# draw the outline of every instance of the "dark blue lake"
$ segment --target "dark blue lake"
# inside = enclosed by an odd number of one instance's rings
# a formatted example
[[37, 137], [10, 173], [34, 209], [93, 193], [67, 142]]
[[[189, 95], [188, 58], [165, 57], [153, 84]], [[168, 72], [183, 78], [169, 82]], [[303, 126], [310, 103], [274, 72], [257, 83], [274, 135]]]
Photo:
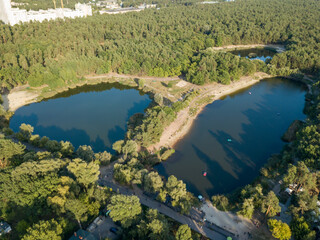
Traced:
[[[196, 119], [190, 132], [175, 146], [176, 152], [166, 161], [156, 166], [160, 174], [167, 176], [172, 174], [186, 182], [189, 190], [194, 193], [209, 196], [220, 193], [227, 193], [239, 187], [250, 183], [259, 173], [260, 168], [264, 165], [272, 154], [280, 152], [284, 144], [280, 138], [295, 119], [305, 120], [303, 112], [305, 100], [304, 100], [306, 89], [301, 84], [280, 78], [264, 80], [253, 86], [230, 95], [221, 100], [216, 101], [206, 106], [202, 113]], [[207, 171], [207, 176], [203, 177], [203, 171]]]
[[22, 123], [31, 124], [34, 128], [34, 134], [38, 134], [41, 136], [46, 136], [53, 140], [62, 140], [71, 142], [76, 148], [81, 145], [90, 145], [96, 151], [110, 150], [113, 143], [116, 141], [124, 138], [127, 126], [127, 122], [132, 115], [139, 112], [143, 113], [145, 108], [147, 108], [151, 101], [148, 95], [142, 93], [135, 89], [130, 88], [117, 84], [100, 84], [92, 86], [87, 86], [79, 87], [57, 95], [53, 98], [19, 108], [10, 120], [10, 127], [15, 131], [19, 131], [19, 127]]

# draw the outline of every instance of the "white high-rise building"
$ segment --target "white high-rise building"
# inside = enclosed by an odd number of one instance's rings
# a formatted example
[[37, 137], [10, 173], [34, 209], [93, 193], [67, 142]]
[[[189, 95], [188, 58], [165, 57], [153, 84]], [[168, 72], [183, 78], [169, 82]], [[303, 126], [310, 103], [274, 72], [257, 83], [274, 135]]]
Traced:
[[11, 10], [11, 1], [9, 0], [0, 0], [0, 20], [7, 24], [14, 25], [15, 23], [13, 14]]
[[92, 9], [90, 5], [82, 4], [79, 3], [75, 5], [75, 10], [64, 8], [53, 9], [34, 11], [27, 11], [24, 9], [15, 8], [11, 8], [11, 0], [0, 0], [0, 20], [7, 24], [14, 25], [22, 22], [37, 21], [41, 22], [45, 20], [53, 20], [59, 18], [71, 18], [91, 16], [92, 14]]

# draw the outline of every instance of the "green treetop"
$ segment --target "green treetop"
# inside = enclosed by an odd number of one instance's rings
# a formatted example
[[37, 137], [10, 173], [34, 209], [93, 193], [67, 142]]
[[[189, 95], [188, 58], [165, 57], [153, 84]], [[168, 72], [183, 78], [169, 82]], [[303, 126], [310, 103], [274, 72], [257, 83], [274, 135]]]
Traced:
[[114, 221], [119, 221], [122, 225], [122, 226], [126, 228], [130, 226], [139, 214], [141, 214], [142, 210], [140, 202], [138, 197], [137, 196], [115, 195], [111, 197], [110, 205], [109, 203], [107, 207], [109, 211], [111, 209], [110, 216]]

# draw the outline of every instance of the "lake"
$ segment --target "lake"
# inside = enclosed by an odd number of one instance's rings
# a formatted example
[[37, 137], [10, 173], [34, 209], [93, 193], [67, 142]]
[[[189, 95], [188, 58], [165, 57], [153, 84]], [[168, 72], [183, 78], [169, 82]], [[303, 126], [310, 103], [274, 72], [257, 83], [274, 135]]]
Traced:
[[251, 49], [245, 49], [231, 50], [230, 53], [232, 53], [238, 56], [248, 58], [252, 60], [258, 59], [264, 61], [265, 63], [267, 59], [270, 59], [271, 61], [272, 57], [276, 54], [276, 51], [265, 48], [255, 48]]
[[19, 108], [10, 120], [10, 126], [16, 133], [19, 129], [19, 127], [22, 123], [31, 124], [34, 128], [34, 134], [38, 134], [41, 136], [46, 136], [53, 140], [62, 140], [71, 142], [76, 148], [81, 145], [90, 145], [96, 151], [111, 150], [112, 144], [116, 141], [124, 138], [127, 127], [127, 122], [132, 115], [139, 112], [143, 113], [151, 101], [148, 95], [142, 93], [135, 89], [118, 84], [114, 84], [102, 83], [104, 84], [82, 86], [59, 94], [51, 98]]
[[[206, 106], [204, 110], [199, 114], [190, 131], [175, 147], [176, 151], [168, 160], [156, 166], [159, 173], [167, 177], [172, 174], [186, 182], [189, 191], [211, 197], [214, 194], [227, 193], [249, 183], [258, 176], [260, 168], [264, 165], [272, 154], [280, 152], [284, 144], [280, 138], [295, 119], [305, 120], [303, 112], [306, 88], [299, 83], [279, 78], [264, 80], [251, 87], [237, 92]], [[203, 171], [207, 171], [207, 177], [203, 176]]]

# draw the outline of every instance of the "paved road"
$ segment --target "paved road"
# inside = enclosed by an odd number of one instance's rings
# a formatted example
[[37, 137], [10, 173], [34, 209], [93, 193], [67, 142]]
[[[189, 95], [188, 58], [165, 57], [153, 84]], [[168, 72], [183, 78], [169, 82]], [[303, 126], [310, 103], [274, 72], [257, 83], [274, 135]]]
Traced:
[[[181, 214], [177, 212], [163, 204], [150, 198], [143, 194], [142, 190], [136, 187], [135, 186], [133, 190], [127, 187], [118, 184], [112, 179], [113, 173], [112, 175], [113, 167], [114, 163], [108, 166], [101, 169], [101, 174], [100, 178], [99, 183], [108, 187], [119, 193], [126, 195], [135, 195], [139, 197], [141, 204], [142, 204], [150, 208], [157, 209], [161, 213], [173, 219], [182, 224], [188, 224], [189, 227], [195, 231], [211, 239], [218, 240], [225, 240], [230, 234], [226, 231], [208, 223], [203, 224], [199, 220], [195, 220], [191, 218]], [[237, 239], [234, 237], [233, 235], [233, 239]]]
[[[96, 237], [96, 239], [102, 240], [107, 238], [113, 240], [117, 239], [118, 237], [118, 235], [114, 233], [110, 232], [110, 230], [108, 230], [112, 227], [120, 229], [119, 228], [116, 224], [115, 226], [115, 224], [110, 217], [107, 217], [107, 218], [103, 216], [104, 217], [100, 217], [101, 220], [102, 221], [97, 224], [95, 224], [95, 228], [90, 232]], [[87, 228], [87, 232], [91, 230]], [[92, 224], [94, 224], [93, 222]]]

